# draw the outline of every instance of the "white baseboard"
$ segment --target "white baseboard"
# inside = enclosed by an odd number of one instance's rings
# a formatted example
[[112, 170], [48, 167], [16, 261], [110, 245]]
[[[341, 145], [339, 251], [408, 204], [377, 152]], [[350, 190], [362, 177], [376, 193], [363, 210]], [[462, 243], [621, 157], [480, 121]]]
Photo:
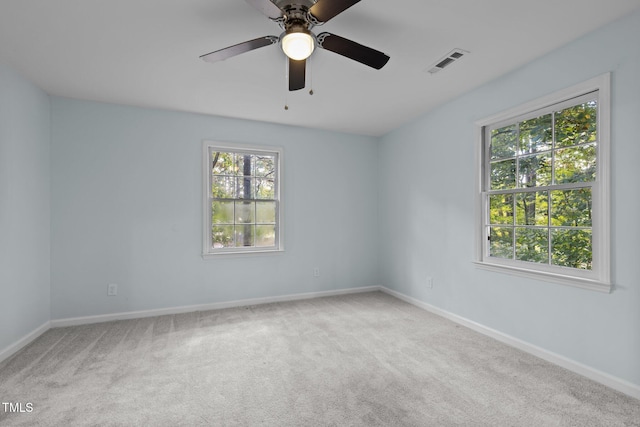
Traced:
[[47, 321], [40, 326], [17, 341], [0, 351], [0, 362], [1, 362], [7, 359], [24, 347], [29, 344], [45, 332], [50, 329], [50, 321]]
[[524, 341], [442, 309], [436, 307], [391, 289], [381, 286], [380, 290], [399, 299], [459, 324], [511, 346], [597, 382], [635, 398], [640, 400], [640, 386], [598, 370]]
[[280, 296], [246, 299], [224, 302], [166, 308], [116, 313], [110, 314], [68, 318], [51, 320], [51, 327], [62, 327], [129, 319], [203, 311], [246, 306], [263, 304], [316, 298], [349, 294], [376, 291], [382, 290], [379, 286], [370, 286], [368, 287], [363, 287], [304, 293], [284, 295]]

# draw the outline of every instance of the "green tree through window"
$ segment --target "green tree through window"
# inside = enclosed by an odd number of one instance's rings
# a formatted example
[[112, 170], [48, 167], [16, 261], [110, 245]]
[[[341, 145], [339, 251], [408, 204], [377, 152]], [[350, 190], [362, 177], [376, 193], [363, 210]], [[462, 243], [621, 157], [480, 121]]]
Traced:
[[490, 172], [488, 233], [491, 256], [529, 262], [542, 263], [581, 269], [592, 269], [591, 210], [591, 183], [596, 180], [597, 144], [597, 99], [590, 99], [572, 106], [490, 130], [489, 165]]

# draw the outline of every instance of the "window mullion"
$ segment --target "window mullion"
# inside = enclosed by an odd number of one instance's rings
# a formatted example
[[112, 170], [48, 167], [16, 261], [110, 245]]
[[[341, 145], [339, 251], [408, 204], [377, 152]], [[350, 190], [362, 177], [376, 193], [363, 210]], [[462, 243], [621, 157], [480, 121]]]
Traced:
[[[547, 221], [548, 229], [547, 227], [548, 260], [548, 264], [552, 265], [553, 257], [552, 248], [553, 250], [552, 239], [551, 223], [552, 217], [552, 207], [553, 201], [551, 196], [552, 194], [552, 189], [548, 189], [547, 192]], [[556, 149], [556, 112], [552, 110], [552, 139], [551, 162], [551, 181], [552, 187], [556, 188], [555, 171], [556, 166], [555, 162], [556, 152], [555, 147]]]
[[520, 158], [521, 150], [520, 143], [521, 139], [520, 130], [520, 121], [516, 125], [516, 131], [517, 129], [516, 136], [517, 134], [516, 141], [516, 146], [515, 161], [516, 165], [515, 172], [515, 188], [521, 188], [520, 181], [519, 176], [520, 178]]
[[512, 213], [513, 211], [511, 227], [512, 231], [512, 248], [513, 246], [512, 255], [512, 259], [515, 260], [516, 258], [516, 247], [517, 239], [516, 241], [517, 226], [516, 228], [517, 223], [516, 219], [517, 215], [517, 199], [515, 192], [512, 196]]
[[526, 187], [512, 189], [492, 190], [487, 193], [494, 195], [500, 194], [523, 193], [540, 192], [544, 191], [561, 190], [567, 190], [585, 188], [592, 188], [596, 185], [594, 181], [587, 181], [583, 182], [577, 182], [553, 185], [546, 186]]
[[552, 263], [552, 244], [551, 221], [552, 203], [553, 203], [550, 189], [547, 192], [548, 207], [547, 205], [547, 225], [548, 247], [548, 262], [550, 266]]
[[[521, 189], [520, 174], [520, 165], [521, 143], [521, 136], [520, 121], [516, 125], [516, 139], [515, 162], [515, 190]], [[517, 223], [516, 219], [517, 215], [517, 193], [514, 192], [512, 195], [513, 217], [512, 224], [512, 259], [516, 261], [517, 241]]]

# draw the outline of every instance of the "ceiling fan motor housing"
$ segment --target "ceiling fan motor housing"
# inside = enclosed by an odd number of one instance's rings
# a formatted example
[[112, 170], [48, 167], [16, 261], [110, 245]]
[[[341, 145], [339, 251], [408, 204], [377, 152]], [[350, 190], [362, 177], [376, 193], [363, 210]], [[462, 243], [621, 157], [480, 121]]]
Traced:
[[[309, 6], [302, 0], [294, 0], [295, 4], [290, 1], [284, 2], [288, 4], [281, 7], [284, 13], [283, 19], [278, 23], [283, 29], [288, 30], [293, 27], [303, 26], [307, 30], [309, 30], [319, 23], [309, 12]], [[310, 2], [305, 2], [312, 5], [314, 4]]]
[[303, 7], [307, 10], [313, 6], [318, 0], [276, 0], [272, 2], [281, 9], [285, 11], [289, 8], [298, 6]]

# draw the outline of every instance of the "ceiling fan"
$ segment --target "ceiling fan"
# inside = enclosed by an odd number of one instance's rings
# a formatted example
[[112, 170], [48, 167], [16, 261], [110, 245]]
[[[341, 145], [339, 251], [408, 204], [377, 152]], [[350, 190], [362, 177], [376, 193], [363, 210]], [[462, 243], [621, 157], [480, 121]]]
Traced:
[[260, 11], [277, 24], [285, 31], [279, 36], [266, 36], [244, 42], [200, 56], [206, 62], [216, 62], [253, 50], [274, 44], [280, 43], [282, 50], [288, 58], [289, 70], [289, 92], [305, 88], [306, 59], [313, 53], [315, 46], [331, 51], [376, 69], [381, 69], [388, 61], [390, 57], [381, 52], [328, 32], [323, 32], [317, 35], [310, 31], [314, 26], [323, 24], [361, 0], [245, 0], [251, 5]]

